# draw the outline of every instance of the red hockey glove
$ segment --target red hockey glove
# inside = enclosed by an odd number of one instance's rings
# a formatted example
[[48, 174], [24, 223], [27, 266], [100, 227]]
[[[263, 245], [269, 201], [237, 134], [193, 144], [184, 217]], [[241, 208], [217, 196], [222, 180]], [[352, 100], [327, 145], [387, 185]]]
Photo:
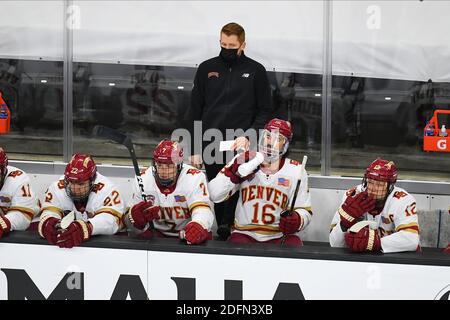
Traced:
[[199, 244], [208, 239], [209, 233], [202, 225], [196, 222], [192, 221], [191, 220], [184, 228], [184, 239], [190, 244]]
[[280, 215], [280, 218], [279, 227], [282, 233], [285, 234], [292, 234], [298, 232], [300, 227], [302, 223], [302, 217], [295, 211], [284, 210]]
[[360, 193], [355, 196], [348, 196], [345, 201], [342, 205], [338, 210], [340, 217], [341, 221], [341, 225], [345, 231], [356, 223], [360, 219], [363, 214], [372, 210], [375, 208], [375, 200], [371, 197], [370, 197], [366, 191]]
[[0, 237], [1, 239], [3, 235], [5, 235], [9, 233], [11, 229], [11, 224], [9, 220], [9, 219], [4, 216], [0, 216]]
[[[253, 151], [247, 151], [240, 154], [235, 157], [232, 163], [224, 167], [223, 172], [233, 183], [237, 184], [252, 178], [258, 170], [261, 162], [257, 156], [257, 152]], [[250, 167], [245, 170], [251, 172], [244, 176], [241, 176], [238, 171], [240, 166], [245, 164]]]
[[57, 245], [61, 248], [71, 248], [75, 246], [79, 246], [82, 242], [88, 240], [92, 233], [92, 225], [88, 222], [80, 220], [74, 220], [69, 226], [66, 230], [59, 230], [57, 237]]
[[57, 240], [58, 227], [56, 226], [60, 223], [60, 219], [51, 216], [47, 216], [45, 217], [39, 221], [38, 228], [38, 232], [41, 237], [47, 239], [47, 241], [51, 244], [56, 244]]
[[348, 247], [354, 252], [365, 252], [363, 251], [372, 252], [377, 252], [381, 250], [381, 238], [378, 230], [369, 229], [369, 225], [360, 230], [356, 233], [350, 232], [345, 233], [345, 241]]
[[159, 214], [160, 208], [159, 206], [155, 206], [153, 201], [144, 202], [146, 201], [142, 201], [131, 208], [128, 216], [130, 221], [134, 227], [140, 230], [144, 229], [148, 222], [159, 218]]

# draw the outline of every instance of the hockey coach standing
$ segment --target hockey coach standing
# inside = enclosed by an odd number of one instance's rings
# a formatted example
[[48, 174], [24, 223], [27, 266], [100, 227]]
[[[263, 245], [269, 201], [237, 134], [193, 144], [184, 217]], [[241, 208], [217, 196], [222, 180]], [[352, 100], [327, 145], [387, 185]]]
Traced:
[[[266, 71], [263, 65], [251, 59], [243, 53], [246, 46], [244, 28], [238, 24], [233, 22], [222, 27], [220, 34], [220, 52], [219, 56], [207, 60], [199, 65], [194, 81], [194, 86], [191, 96], [191, 106], [186, 118], [191, 137], [194, 137], [194, 121], [202, 121], [202, 131], [212, 128], [220, 130], [224, 138], [226, 129], [241, 129], [245, 131], [250, 128], [262, 129], [272, 114], [271, 95], [269, 83]], [[226, 202], [215, 206], [216, 217], [219, 228], [217, 232], [221, 240], [225, 240], [229, 235], [237, 200], [237, 195]], [[205, 167], [208, 180], [212, 180], [222, 168], [225, 163], [209, 163], [205, 162]], [[192, 166], [202, 168], [202, 155], [194, 153], [194, 143], [201, 143], [197, 140], [192, 143], [190, 161]], [[243, 137], [239, 139], [248, 144], [247, 138]], [[207, 146], [202, 141], [202, 150]]]

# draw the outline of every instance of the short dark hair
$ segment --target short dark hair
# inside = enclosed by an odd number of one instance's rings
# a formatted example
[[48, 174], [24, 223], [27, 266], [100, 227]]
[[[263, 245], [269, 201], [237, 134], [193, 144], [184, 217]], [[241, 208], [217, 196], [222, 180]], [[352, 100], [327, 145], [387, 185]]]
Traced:
[[236, 35], [238, 37], [238, 41], [242, 44], [244, 41], [245, 43], [245, 32], [244, 28], [240, 25], [234, 22], [232, 22], [223, 26], [221, 30], [221, 33], [223, 33], [228, 36], [232, 35]]

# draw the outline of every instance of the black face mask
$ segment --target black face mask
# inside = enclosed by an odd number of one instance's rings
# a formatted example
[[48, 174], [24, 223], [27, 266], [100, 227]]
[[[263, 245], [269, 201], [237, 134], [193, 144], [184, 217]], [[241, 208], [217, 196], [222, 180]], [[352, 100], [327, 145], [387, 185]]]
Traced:
[[231, 63], [237, 60], [238, 56], [237, 54], [238, 50], [239, 49], [227, 49], [223, 47], [221, 47], [220, 55], [227, 63]]

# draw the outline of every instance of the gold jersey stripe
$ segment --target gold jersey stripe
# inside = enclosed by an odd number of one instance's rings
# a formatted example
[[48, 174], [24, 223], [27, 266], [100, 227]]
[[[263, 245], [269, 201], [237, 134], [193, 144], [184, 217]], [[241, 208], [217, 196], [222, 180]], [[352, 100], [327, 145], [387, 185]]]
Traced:
[[402, 229], [398, 231], [405, 231], [407, 232], [419, 234], [419, 231], [416, 229], [408, 228], [404, 228], [406, 229]]
[[10, 210], [18, 210], [20, 211], [30, 213], [28, 214], [34, 215], [34, 210], [30, 208], [26, 207], [18, 206], [13, 206], [8, 209]]
[[253, 232], [257, 234], [264, 235], [272, 235], [279, 234], [281, 231], [276, 232], [276, 231], [257, 230], [248, 230], [235, 228], [236, 230], [241, 231]]
[[246, 231], [253, 232], [261, 234], [276, 234], [281, 232], [279, 228], [274, 229], [265, 227], [263, 226], [256, 227], [254, 226], [236, 226], [235, 224], [234, 229], [241, 231]]
[[330, 229], [330, 234], [334, 228], [337, 224], [331, 224]]
[[307, 211], [309, 211], [307, 212], [311, 215], [313, 215], [312, 208], [312, 207], [294, 207], [294, 211], [298, 209], [303, 209]]
[[63, 213], [62, 209], [61, 209], [57, 207], [51, 206], [47, 206], [49, 207], [45, 207], [41, 209], [40, 214], [41, 214], [41, 216], [44, 211], [48, 211], [58, 214], [61, 218], [63, 217]]
[[7, 213], [17, 211], [15, 212], [19, 212], [23, 215], [30, 221], [32, 220], [34, 216], [34, 212], [32, 209], [23, 207], [14, 206], [9, 208]]
[[396, 227], [395, 231], [401, 231], [399, 230], [404, 229], [414, 227], [419, 228], [419, 226], [417, 222], [411, 222], [413, 223], [406, 224], [402, 224]]
[[190, 209], [191, 215], [193, 212], [193, 211], [199, 208], [204, 208], [211, 209], [209, 205], [205, 204], [199, 204], [195, 206]]
[[206, 207], [210, 208], [209, 204], [205, 202], [195, 202], [193, 203], [188, 207], [191, 212], [197, 207], [199, 206]]
[[252, 229], [256, 229], [261, 228], [265, 230], [270, 230], [280, 232], [280, 230], [278, 226], [262, 225], [256, 225], [252, 224], [246, 225], [240, 225], [235, 219], [234, 225], [237, 229], [240, 228]]
[[109, 208], [102, 208], [95, 212], [94, 215], [95, 216], [99, 214], [105, 213], [110, 214], [116, 218], [116, 222], [120, 229], [123, 225], [122, 214], [116, 210]]

